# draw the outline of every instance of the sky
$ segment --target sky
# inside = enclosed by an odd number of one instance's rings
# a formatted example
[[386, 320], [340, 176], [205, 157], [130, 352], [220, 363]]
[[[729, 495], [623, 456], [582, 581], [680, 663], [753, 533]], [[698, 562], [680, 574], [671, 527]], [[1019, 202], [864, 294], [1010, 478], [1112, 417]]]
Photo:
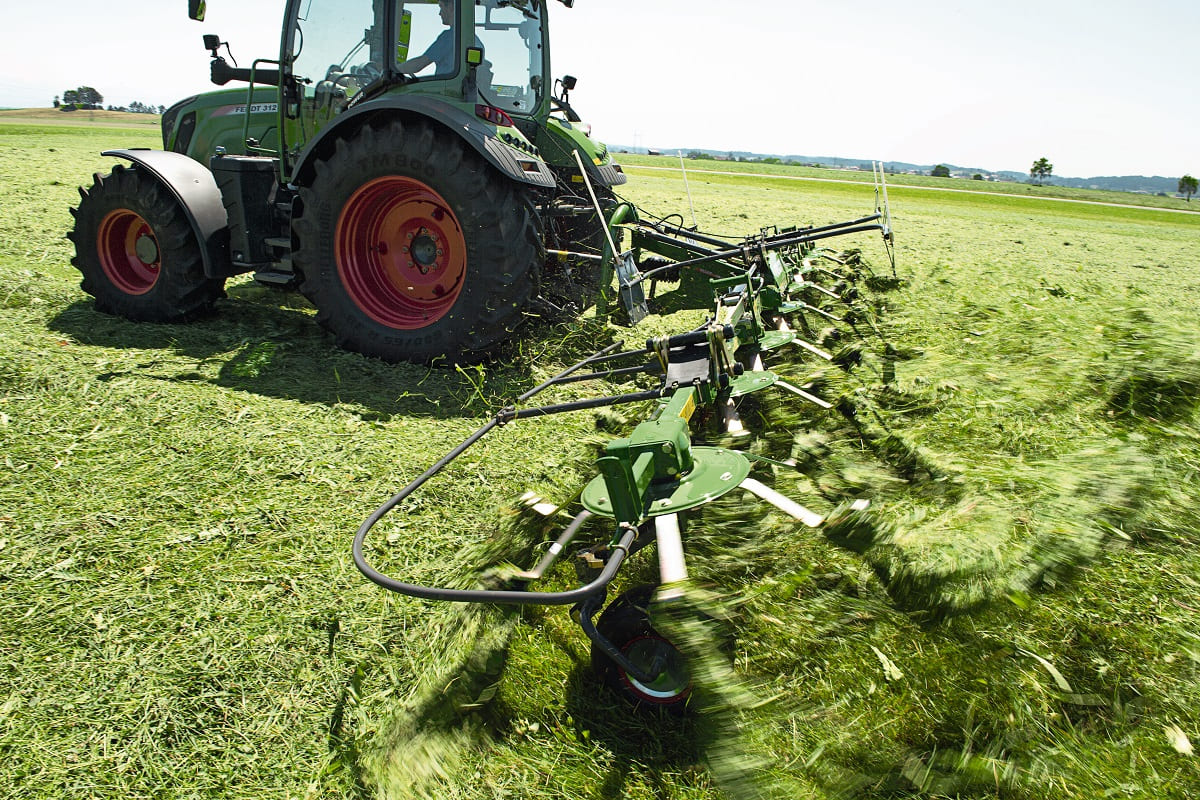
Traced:
[[[576, 0], [574, 9], [550, 2], [553, 72], [579, 78], [571, 100], [603, 142], [667, 150], [696, 148], [936, 164], [1027, 173], [1033, 161], [1046, 156], [1059, 177], [1200, 174], [1200, 4], [1192, 0], [1093, 1], [1041, 0], [953, 3], [946, 0], [857, 0], [851, 3], [800, 3], [782, 0]], [[110, 104], [165, 104], [211, 88], [202, 33], [218, 33], [243, 65], [254, 57], [276, 58], [284, 0], [210, 0], [204, 24], [187, 19], [186, 0], [59, 0], [8, 5], [0, 37], [0, 107], [49, 106], [54, 96], [82, 84], [96, 87]]]

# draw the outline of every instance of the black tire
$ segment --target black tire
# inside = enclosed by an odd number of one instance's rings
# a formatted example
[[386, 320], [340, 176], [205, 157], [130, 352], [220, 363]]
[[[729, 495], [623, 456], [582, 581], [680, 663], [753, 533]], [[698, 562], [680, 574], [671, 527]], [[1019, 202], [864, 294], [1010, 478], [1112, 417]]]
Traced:
[[316, 163], [313, 180], [299, 190], [302, 210], [293, 227], [297, 240], [295, 262], [303, 278], [300, 290], [317, 307], [319, 322], [333, 333], [340, 347], [389, 361], [479, 361], [503, 342], [522, 319], [526, 304], [537, 291], [543, 250], [539, 222], [524, 189], [492, 168], [455, 134], [428, 123], [393, 120], [369, 124], [336, 142], [330, 156]]
[[638, 667], [648, 668], [655, 655], [660, 654], [666, 658], [666, 666], [659, 680], [649, 685], [640, 683], [614, 662], [597, 643], [593, 643], [591, 653], [592, 667], [604, 683], [634, 705], [638, 710], [659, 710], [674, 714], [684, 714], [692, 689], [691, 679], [684, 656], [673, 644], [655, 630], [650, 623], [648, 608], [657, 586], [642, 585], [625, 592], [610, 604], [597, 620], [597, 631]]
[[81, 205], [71, 210], [75, 218], [75, 229], [68, 234], [77, 251], [72, 263], [82, 274], [81, 288], [95, 298], [97, 310], [137, 321], [156, 322], [183, 322], [211, 312], [214, 301], [224, 296], [224, 280], [205, 277], [199, 243], [178, 200], [157, 178], [135, 167], [115, 166], [108, 176], [95, 175], [91, 190], [80, 189]]

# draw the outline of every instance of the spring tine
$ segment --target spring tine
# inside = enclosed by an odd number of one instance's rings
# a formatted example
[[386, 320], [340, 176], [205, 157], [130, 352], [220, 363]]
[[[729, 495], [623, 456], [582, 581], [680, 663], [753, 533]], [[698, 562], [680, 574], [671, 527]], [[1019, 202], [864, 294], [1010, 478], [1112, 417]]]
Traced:
[[823, 524], [825, 518], [802, 506], [798, 503], [768, 487], [756, 480], [748, 477], [742, 481], [741, 486], [757, 496], [811, 528], [816, 528]]
[[833, 362], [833, 355], [799, 338], [797, 338], [792, 341], [797, 345], [811, 353], [827, 361]]
[[593, 515], [585, 510], [580, 512], [564, 530], [543, 556], [537, 566], [532, 570], [515, 573], [514, 577], [523, 580], [530, 581], [539, 580], [556, 561], [564, 550], [574, 539], [584, 522]]
[[545, 517], [549, 517], [558, 512], [559, 508], [531, 491], [528, 491], [521, 496], [520, 501], [524, 506]]
[[660, 573], [660, 582], [664, 589], [660, 589], [657, 599], [664, 600], [681, 593], [681, 589], [677, 587], [673, 589], [669, 587], [687, 580], [688, 575], [685, 561], [678, 516], [677, 514], [661, 515], [654, 518]]
[[733, 400], [731, 398], [726, 400], [722, 408], [722, 420], [723, 430], [728, 434], [737, 437], [747, 436], [750, 432], [745, 428], [737, 411]]
[[825, 410], [829, 410], [833, 408], [832, 404], [783, 380], [776, 380], [775, 385], [793, 393], [808, 401], [813, 403]]

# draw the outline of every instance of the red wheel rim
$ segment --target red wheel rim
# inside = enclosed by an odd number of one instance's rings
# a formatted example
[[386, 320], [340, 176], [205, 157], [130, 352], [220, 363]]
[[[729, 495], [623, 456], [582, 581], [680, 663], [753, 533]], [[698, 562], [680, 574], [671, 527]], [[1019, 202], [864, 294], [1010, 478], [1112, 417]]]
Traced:
[[643, 684], [622, 669], [619, 674], [622, 683], [643, 702], [659, 705], [669, 705], [680, 702], [689, 696], [692, 688], [690, 677], [679, 653], [669, 641], [656, 634], [635, 637], [622, 648], [622, 653], [634, 663], [644, 669], [648, 667], [654, 653], [664, 650], [668, 653], [666, 671], [651, 684]]
[[464, 286], [466, 271], [466, 246], [461, 227], [443, 197], [416, 179], [387, 175], [364, 184], [347, 201], [338, 220], [335, 238], [335, 256], [339, 277], [355, 304], [373, 320], [390, 328], [409, 330], [421, 329], [444, 317], [452, 309]]
[[161, 259], [159, 246], [153, 230], [143, 217], [129, 209], [117, 209], [106, 215], [100, 224], [97, 236], [97, 249], [102, 269], [113, 285], [127, 294], [138, 295], [148, 292], [157, 282], [161, 268]]

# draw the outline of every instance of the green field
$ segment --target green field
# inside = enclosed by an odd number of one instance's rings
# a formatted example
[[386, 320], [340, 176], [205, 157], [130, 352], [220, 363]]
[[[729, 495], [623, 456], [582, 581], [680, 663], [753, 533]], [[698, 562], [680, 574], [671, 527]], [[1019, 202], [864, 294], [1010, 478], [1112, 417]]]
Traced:
[[[749, 408], [768, 449], [810, 458], [805, 472], [773, 476], [784, 492], [805, 500], [848, 491], [871, 497], [876, 527], [870, 536], [821, 536], [741, 496], [707, 506], [688, 533], [694, 575], [726, 615], [710, 713], [680, 720], [636, 718], [592, 678], [586, 640], [562, 610], [461, 609], [390, 596], [361, 577], [350, 560], [350, 541], [362, 518], [527, 387], [612, 339], [644, 337], [591, 318], [568, 325], [531, 324], [496, 364], [456, 371], [387, 365], [334, 349], [304, 300], [234, 280], [216, 318], [185, 326], [134, 324], [98, 314], [79, 287], [66, 234], [79, 187], [112, 167], [101, 149], [157, 146], [157, 130], [0, 123], [0, 797], [493, 798], [941, 797], [1058, 798], [1200, 797], [1200, 570], [1196, 481], [1200, 468], [1200, 216], [1175, 211], [891, 186], [901, 289], [882, 295], [884, 334], [903, 354], [894, 384], [882, 388], [869, 358], [854, 379], [876, 416], [854, 425], [834, 414], [766, 398]], [[631, 420], [587, 413], [509, 426], [458, 462], [379, 529], [374, 556], [393, 573], [426, 582], [461, 580], [522, 553], [516, 544], [555, 536], [515, 517], [513, 499], [529, 488], [564, 503], [591, 473], [598, 442], [629, 431]], [[689, 184], [702, 228], [739, 235], [769, 224], [820, 224], [860, 216], [874, 204], [869, 184], [694, 173]], [[627, 197], [658, 214], [690, 214], [681, 177], [629, 158]], [[648, 327], [678, 331], [702, 319], [679, 310]], [[878, 271], [888, 269], [876, 238], [864, 236], [859, 245]], [[1063, 197], [1121, 203], [1144, 199], [1058, 191]], [[653, 574], [653, 559], [642, 555], [624, 585]], [[818, 368], [797, 360], [786, 367], [799, 379]], [[843, 179], [842, 172], [806, 171], [800, 177]]]

